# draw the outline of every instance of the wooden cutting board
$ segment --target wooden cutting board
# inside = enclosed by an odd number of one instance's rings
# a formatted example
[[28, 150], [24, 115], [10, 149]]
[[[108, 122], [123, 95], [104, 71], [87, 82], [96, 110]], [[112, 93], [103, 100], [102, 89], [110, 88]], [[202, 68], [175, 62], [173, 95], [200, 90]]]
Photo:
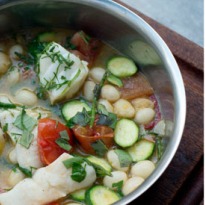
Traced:
[[203, 48], [186, 39], [178, 34], [155, 21], [136, 10], [123, 3], [119, 0], [114, 0], [128, 8], [137, 14], [155, 29], [167, 44], [175, 57], [180, 69], [184, 81], [187, 101], [187, 114], [185, 127], [181, 142], [177, 152], [167, 169], [154, 185], [142, 195], [130, 204], [134, 205], [194, 205], [203, 204], [203, 181], [204, 183], [203, 155], [204, 149], [203, 144], [204, 140], [203, 135], [204, 121], [204, 110], [203, 103], [204, 98], [203, 93], [204, 71]]

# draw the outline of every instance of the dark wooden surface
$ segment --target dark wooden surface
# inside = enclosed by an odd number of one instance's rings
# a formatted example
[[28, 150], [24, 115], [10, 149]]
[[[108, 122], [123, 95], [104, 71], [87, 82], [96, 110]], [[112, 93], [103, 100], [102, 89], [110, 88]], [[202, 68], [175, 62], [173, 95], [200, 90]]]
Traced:
[[203, 154], [204, 150], [203, 139], [204, 129], [203, 88], [204, 77], [203, 69], [203, 48], [186, 39], [178, 34], [132, 8], [120, 2], [120, 0], [116, 0], [116, 2], [120, 3], [136, 13], [155, 29], [167, 44], [174, 55], [181, 71], [185, 86], [187, 102], [187, 114], [185, 127], [181, 143], [172, 161], [164, 173], [154, 185], [141, 196], [131, 203], [131, 205], [203, 205], [203, 193], [204, 171], [203, 167], [204, 163]]

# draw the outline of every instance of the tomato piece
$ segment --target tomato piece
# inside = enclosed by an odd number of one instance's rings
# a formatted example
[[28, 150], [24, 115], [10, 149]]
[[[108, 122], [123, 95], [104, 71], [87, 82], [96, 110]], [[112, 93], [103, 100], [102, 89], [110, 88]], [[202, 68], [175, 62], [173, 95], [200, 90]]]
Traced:
[[122, 79], [123, 83], [124, 86], [121, 88], [119, 88], [120, 93], [121, 91], [121, 96], [123, 99], [127, 99], [129, 100], [140, 97], [145, 96], [149, 96], [153, 94], [153, 89], [145, 77], [141, 74], [137, 73], [136, 75], [126, 78]]
[[59, 203], [57, 202], [52, 202], [48, 204], [46, 205], [59, 205]]
[[76, 46], [77, 50], [82, 54], [79, 56], [83, 57], [84, 60], [88, 61], [89, 64], [92, 64], [95, 58], [99, 52], [101, 50], [99, 50], [102, 44], [101, 43], [99, 40], [92, 38], [91, 38], [82, 31], [78, 31], [80, 32], [75, 33], [72, 38], [71, 41], [72, 44]]
[[66, 131], [69, 137], [68, 143], [72, 146], [73, 144], [73, 140], [71, 131], [68, 127], [57, 121], [52, 119], [47, 118], [43, 118], [38, 121], [38, 136], [37, 140], [38, 146], [39, 151], [41, 160], [43, 164], [47, 165], [51, 163], [55, 160], [62, 154], [65, 152], [68, 152], [68, 153], [72, 152], [72, 147], [69, 151], [69, 152], [65, 150], [59, 146], [56, 142], [57, 139], [60, 138], [60, 132], [65, 131]]
[[114, 145], [114, 133], [112, 129], [110, 127], [101, 125], [95, 125], [91, 128], [90, 126], [83, 127], [79, 125], [78, 125], [73, 128], [73, 130], [74, 134], [84, 151], [90, 154], [95, 154], [95, 152], [91, 144], [97, 141], [98, 140], [102, 140], [108, 149], [109, 148]]

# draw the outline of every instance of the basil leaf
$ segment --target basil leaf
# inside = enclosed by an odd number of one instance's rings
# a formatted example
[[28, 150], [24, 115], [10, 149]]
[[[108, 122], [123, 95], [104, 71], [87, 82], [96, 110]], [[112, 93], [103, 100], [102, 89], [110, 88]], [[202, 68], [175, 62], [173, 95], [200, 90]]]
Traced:
[[118, 157], [120, 164], [121, 167], [127, 167], [132, 163], [132, 159], [131, 157], [126, 151], [118, 149], [116, 149], [114, 150]]
[[22, 173], [28, 177], [30, 177], [31, 179], [32, 175], [32, 169], [29, 170], [29, 169], [21, 167], [22, 166], [16, 165], [16, 169], [17, 167]]
[[85, 166], [86, 168], [86, 163], [83, 167], [83, 165], [79, 163], [73, 163], [72, 170], [71, 178], [75, 181], [80, 182], [84, 180], [86, 176], [86, 171]]
[[17, 142], [26, 148], [28, 149], [32, 141], [34, 136], [30, 131], [26, 130], [24, 130], [22, 136], [21, 136], [19, 141]]
[[74, 125], [78, 125], [85, 126], [89, 124], [90, 120], [90, 114], [84, 107], [82, 112], [79, 112], [67, 122], [67, 126], [69, 127], [73, 127]]
[[3, 127], [2, 129], [4, 133], [8, 131], [8, 123], [6, 123]]
[[70, 138], [67, 131], [65, 130], [64, 130], [59, 133], [61, 138], [67, 140], [71, 139]]
[[14, 121], [14, 125], [18, 128], [22, 130], [26, 130], [30, 131], [33, 130], [34, 126], [37, 124], [37, 120], [36, 120], [28, 115], [26, 114], [25, 109], [22, 109], [22, 110], [21, 114], [17, 116], [16, 120]]
[[121, 192], [123, 184], [123, 180], [120, 181], [112, 184], [113, 189], [114, 188], [116, 188], [116, 191], [122, 196], [123, 196], [122, 191]]
[[28, 149], [32, 141], [34, 136], [31, 132], [37, 123], [37, 120], [36, 120], [28, 115], [26, 114], [25, 109], [22, 109], [22, 110], [21, 114], [17, 116], [16, 120], [14, 121], [14, 125], [18, 128], [22, 130], [23, 132], [22, 136], [20, 137], [19, 144], [20, 144], [26, 148]]
[[99, 140], [95, 141], [95, 142], [91, 144], [92, 148], [96, 151], [95, 152], [98, 156], [103, 157], [108, 150], [108, 149], [105, 144], [104, 144], [102, 140]]
[[113, 113], [108, 113], [108, 115], [101, 114], [100, 113], [99, 118], [97, 122], [97, 125], [105, 125], [110, 127], [114, 129], [117, 121], [117, 116]]
[[64, 166], [67, 168], [67, 169], [72, 167], [74, 163], [79, 163], [80, 164], [85, 160], [81, 157], [73, 157], [71, 158], [70, 158], [66, 160], [63, 161]]
[[72, 148], [73, 147], [69, 144], [67, 139], [59, 138], [55, 141], [58, 145], [58, 146], [67, 151], [70, 151]]

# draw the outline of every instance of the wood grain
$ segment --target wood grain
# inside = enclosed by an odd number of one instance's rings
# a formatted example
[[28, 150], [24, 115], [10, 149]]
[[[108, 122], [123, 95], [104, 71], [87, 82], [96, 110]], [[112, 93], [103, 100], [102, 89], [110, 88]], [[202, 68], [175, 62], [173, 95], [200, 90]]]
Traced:
[[[157, 182], [141, 196], [131, 203], [131, 205], [137, 204], [141, 205], [194, 205], [203, 204], [203, 184], [204, 178], [203, 169], [203, 131], [204, 125], [203, 123], [204, 119], [203, 115], [204, 111], [203, 102], [204, 104], [203, 84], [204, 80], [203, 69], [203, 48], [197, 45], [146, 16], [142, 14], [134, 9], [129, 7], [133, 11], [140, 16], [157, 31], [167, 44], [174, 55], [177, 61], [184, 81], [187, 101], [187, 116], [184, 131], [180, 145], [176, 154], [169, 166]], [[121, 3], [119, 0], [115, 1]]]

